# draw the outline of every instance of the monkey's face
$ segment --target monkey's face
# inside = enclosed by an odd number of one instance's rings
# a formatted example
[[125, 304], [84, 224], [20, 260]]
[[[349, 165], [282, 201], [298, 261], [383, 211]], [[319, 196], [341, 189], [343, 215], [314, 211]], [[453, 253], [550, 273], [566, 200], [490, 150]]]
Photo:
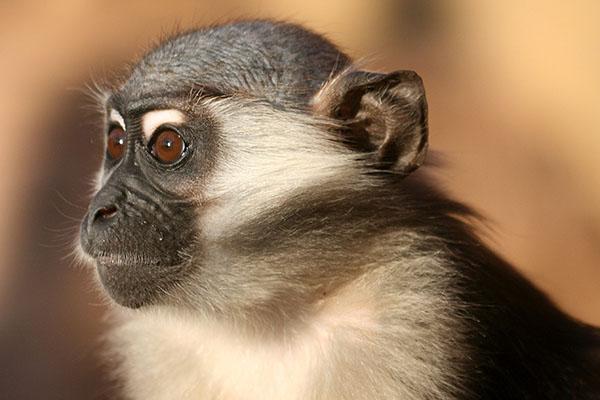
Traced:
[[212, 303], [212, 308], [223, 308], [235, 301], [252, 303], [251, 297], [267, 297], [285, 287], [286, 281], [301, 272], [293, 267], [282, 268], [266, 248], [271, 247], [267, 236], [278, 237], [277, 228], [263, 224], [290, 198], [301, 194], [311, 186], [357, 170], [353, 165], [354, 153], [331, 141], [332, 135], [307, 114], [277, 110], [264, 102], [232, 97], [199, 99], [187, 94], [172, 98], [154, 97], [150, 93], [139, 96], [121, 91], [110, 96], [106, 104], [105, 155], [98, 186], [80, 230], [80, 241], [82, 250], [94, 259], [100, 281], [108, 294], [119, 304], [134, 308], [149, 304], [182, 303], [186, 301]]
[[[252, 307], [264, 308], [273, 298], [300, 299], [319, 290], [323, 282], [345, 273], [326, 264], [336, 260], [344, 267], [343, 251], [332, 257], [329, 251], [340, 248], [339, 229], [327, 231], [327, 220], [347, 218], [348, 210], [332, 207], [331, 199], [348, 197], [343, 191], [357, 191], [362, 181], [367, 188], [374, 183], [365, 181], [367, 173], [385, 169], [403, 176], [422, 163], [427, 145], [426, 103], [420, 78], [412, 72], [398, 72], [387, 75], [348, 70], [328, 82], [309, 100], [296, 104], [263, 98], [265, 87], [223, 90], [181, 78], [188, 70], [177, 71], [168, 57], [163, 71], [153, 62], [136, 70], [125, 85], [111, 94], [106, 102], [105, 157], [97, 188], [79, 232], [82, 251], [94, 260], [102, 286], [117, 303], [134, 308], [150, 304], [200, 304], [213, 310]], [[272, 80], [251, 81], [257, 72], [251, 69], [241, 83], [263, 84]]]
[[138, 307], [158, 300], [172, 287], [185, 279], [192, 269], [191, 257], [196, 232], [195, 223], [201, 201], [194, 190], [202, 185], [202, 178], [210, 169], [211, 135], [214, 131], [209, 118], [188, 114], [161, 99], [161, 105], [151, 105], [147, 98], [144, 105], [122, 101], [113, 96], [107, 105], [104, 164], [99, 177], [99, 188], [91, 203], [80, 230], [80, 240], [83, 251], [95, 260], [99, 277], [108, 294], [120, 304], [130, 307]]

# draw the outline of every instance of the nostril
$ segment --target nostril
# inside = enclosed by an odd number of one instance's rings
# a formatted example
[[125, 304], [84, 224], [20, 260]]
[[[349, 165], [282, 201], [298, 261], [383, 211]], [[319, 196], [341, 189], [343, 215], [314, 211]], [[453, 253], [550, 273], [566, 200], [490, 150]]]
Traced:
[[116, 206], [112, 205], [109, 206], [100, 208], [95, 211], [93, 221], [95, 222], [101, 220], [107, 220], [115, 216], [118, 210]]

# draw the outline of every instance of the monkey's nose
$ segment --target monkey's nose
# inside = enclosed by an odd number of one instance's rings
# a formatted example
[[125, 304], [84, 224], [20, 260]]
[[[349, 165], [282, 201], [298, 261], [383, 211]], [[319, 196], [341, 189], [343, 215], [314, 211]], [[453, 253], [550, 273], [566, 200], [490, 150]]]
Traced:
[[103, 238], [118, 221], [119, 210], [117, 206], [109, 203], [109, 205], [91, 208], [87, 216], [82, 223], [82, 228], [80, 232], [81, 237], [80, 238], [83, 247], [89, 250], [93, 248], [93, 244], [99, 239]]
[[92, 223], [107, 221], [116, 216], [118, 209], [115, 205], [109, 205], [107, 206], [100, 207], [95, 210], [93, 214]]
[[92, 200], [85, 218], [82, 222], [80, 233], [80, 238], [83, 248], [89, 250], [90, 255], [96, 247], [101, 246], [103, 242], [109, 238], [121, 221], [125, 210], [124, 193], [112, 187], [103, 187]]

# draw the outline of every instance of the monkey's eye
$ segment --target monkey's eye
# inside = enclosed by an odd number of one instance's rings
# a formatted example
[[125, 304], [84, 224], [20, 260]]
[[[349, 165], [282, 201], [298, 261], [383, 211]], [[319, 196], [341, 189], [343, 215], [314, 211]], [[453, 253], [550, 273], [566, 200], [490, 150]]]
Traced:
[[186, 145], [182, 137], [176, 131], [169, 129], [161, 131], [155, 135], [155, 139], [151, 143], [151, 154], [164, 164], [171, 164], [181, 159], [186, 149]]
[[117, 160], [121, 158], [124, 152], [126, 139], [126, 135], [125, 131], [121, 128], [117, 127], [112, 129], [108, 135], [107, 148], [107, 153], [110, 158], [114, 160]]

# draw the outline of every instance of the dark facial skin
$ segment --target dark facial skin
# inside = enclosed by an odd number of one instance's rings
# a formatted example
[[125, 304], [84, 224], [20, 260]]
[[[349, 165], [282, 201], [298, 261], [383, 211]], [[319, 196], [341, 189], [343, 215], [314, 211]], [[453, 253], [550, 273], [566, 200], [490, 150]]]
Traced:
[[[140, 102], [133, 99], [127, 101], [127, 93], [118, 93], [110, 99], [108, 107], [119, 111], [126, 121], [127, 131], [121, 142], [108, 143], [103, 167], [106, 180], [103, 186], [91, 201], [88, 212], [81, 225], [80, 238], [83, 250], [95, 259], [101, 281], [110, 296], [121, 305], [134, 308], [155, 302], [188, 274], [191, 268], [186, 255], [191, 253], [194, 242], [194, 222], [198, 205], [189, 192], [189, 188], [197, 187], [200, 176], [208, 171], [212, 129], [209, 119], [188, 115], [184, 124], [159, 126], [147, 144], [143, 139], [140, 122], [144, 113], [153, 109], [176, 108], [175, 104], [166, 102], [162, 99], [144, 98], [145, 107], [139, 110]], [[159, 145], [182, 147], [181, 155], [173, 160], [168, 152], [160, 149]], [[115, 127], [109, 124], [106, 135], [110, 136]]]

